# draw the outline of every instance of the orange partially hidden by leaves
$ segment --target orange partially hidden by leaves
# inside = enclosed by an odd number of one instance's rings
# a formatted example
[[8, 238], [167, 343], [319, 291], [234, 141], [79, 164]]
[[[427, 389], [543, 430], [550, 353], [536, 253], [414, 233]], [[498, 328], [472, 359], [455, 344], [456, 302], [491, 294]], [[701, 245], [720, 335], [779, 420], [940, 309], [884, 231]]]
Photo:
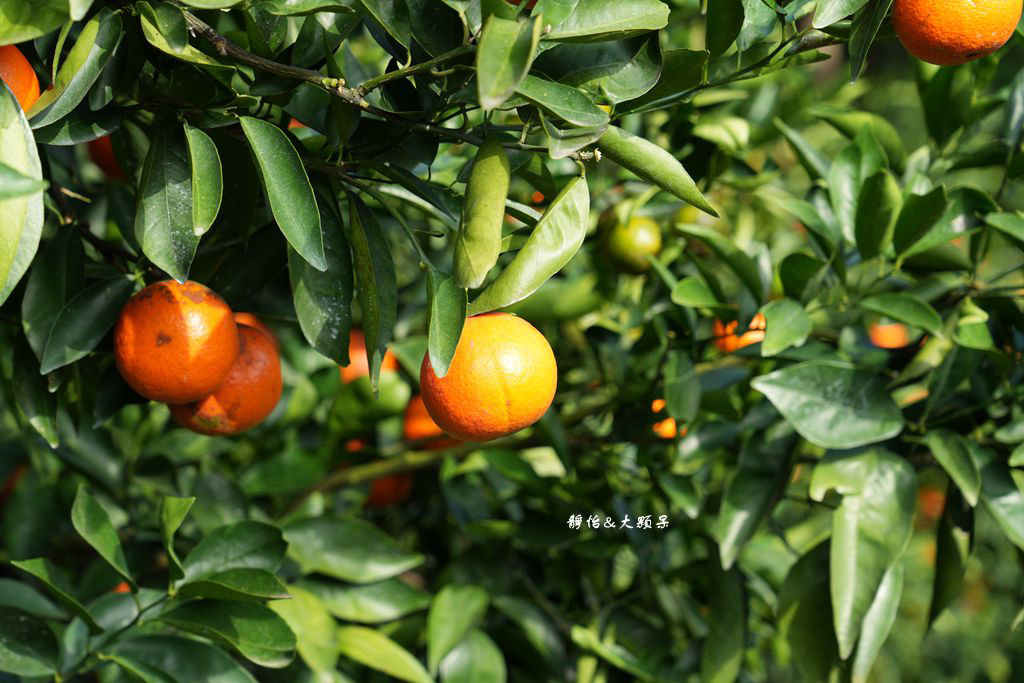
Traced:
[[531, 196], [532, 203], [537, 204], [542, 204], [545, 200], [545, 196], [542, 192], [538, 191], [534, 191]]
[[275, 350], [279, 350], [279, 345], [273, 332], [254, 314], [245, 312], [236, 312], [234, 316], [236, 323], [240, 325], [245, 325], [253, 328], [265, 334], [270, 339], [274, 346]]
[[[677, 424], [675, 419], [671, 417], [668, 417], [655, 423], [652, 427], [652, 431], [658, 436], [663, 439], [674, 439], [678, 433], [681, 436], [685, 436], [687, 432], [687, 428], [685, 426], [680, 429], [677, 428]], [[651, 409], [653, 413], [658, 414], [664, 410], [667, 405], [665, 399], [656, 399], [652, 402]]]
[[231, 435], [250, 429], [261, 422], [272, 412], [281, 396], [282, 386], [279, 357], [271, 339], [257, 329], [244, 325], [238, 325], [239, 351], [236, 362], [227, 377], [217, 390], [201, 400], [184, 404], [171, 406], [171, 414], [180, 425], [200, 434], [215, 435]]
[[27, 465], [18, 465], [10, 474], [0, 487], [0, 508], [4, 505], [13, 493], [18, 483], [28, 470]]
[[424, 359], [420, 375], [422, 398], [430, 415], [445, 432], [464, 441], [485, 441], [516, 432], [536, 422], [551, 405], [557, 385], [557, 369], [554, 355], [545, 337], [526, 320], [504, 313], [489, 313], [468, 318], [447, 375], [438, 379], [427, 355]]
[[28, 111], [39, 97], [40, 93], [38, 79], [30, 64], [18, 48], [12, 45], [0, 46], [0, 79], [4, 82], [14, 95], [23, 111]]
[[906, 347], [910, 344], [910, 337], [906, 326], [901, 323], [875, 323], [869, 326], [868, 333], [872, 344], [879, 348], [886, 349], [898, 349]]
[[200, 400], [215, 391], [226, 379], [239, 353], [239, 333], [230, 308], [216, 293], [199, 283], [188, 281], [183, 284], [171, 279], [150, 285], [129, 299], [122, 310], [114, 331], [115, 360], [122, 377], [137, 392], [146, 398], [171, 404], [179, 404]]
[[111, 592], [117, 594], [123, 594], [131, 592], [131, 588], [127, 582], [121, 582], [113, 588]]
[[733, 321], [726, 324], [716, 318], [713, 324], [714, 345], [723, 352], [730, 353], [750, 345], [762, 342], [765, 336], [766, 321], [762, 313], [758, 313], [752, 319], [746, 332], [738, 337], [736, 333], [738, 322]]
[[393, 504], [408, 498], [412, 488], [413, 479], [411, 473], [402, 473], [397, 475], [382, 477], [373, 481], [371, 485], [369, 495], [365, 503], [365, 507], [381, 507]]
[[1022, 15], [1022, 0], [894, 0], [892, 18], [894, 31], [909, 53], [921, 60], [942, 66], [957, 65], [992, 54], [1006, 43], [1013, 34]]
[[446, 438], [443, 431], [432, 418], [426, 408], [421, 395], [415, 395], [410, 401], [404, 413], [403, 432], [406, 441], [424, 441], [422, 447], [428, 449], [438, 449], [445, 448], [458, 444], [456, 440]]
[[[348, 383], [356, 379], [369, 375], [369, 367], [366, 352], [365, 337], [361, 330], [352, 330], [350, 334], [349, 351], [349, 365], [339, 367], [342, 383]], [[393, 354], [389, 350], [383, 358], [381, 364], [381, 373], [397, 370], [397, 362]]]
[[112, 142], [109, 136], [104, 136], [87, 142], [88, 153], [91, 159], [108, 177], [123, 181], [128, 179], [127, 175], [120, 165], [115, 155]]

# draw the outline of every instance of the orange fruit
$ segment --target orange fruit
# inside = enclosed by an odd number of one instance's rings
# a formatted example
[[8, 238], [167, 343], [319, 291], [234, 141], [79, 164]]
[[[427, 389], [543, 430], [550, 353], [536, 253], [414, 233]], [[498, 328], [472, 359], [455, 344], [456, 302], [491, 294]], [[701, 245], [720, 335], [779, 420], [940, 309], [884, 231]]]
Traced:
[[421, 367], [420, 377], [422, 398], [430, 415], [443, 430], [456, 438], [468, 441], [485, 441], [516, 432], [536, 422], [551, 405], [557, 385], [557, 369], [553, 351], [544, 336], [527, 321], [505, 313], [489, 313], [471, 317], [467, 319], [448, 373], [444, 378], [437, 378], [427, 355]]
[[131, 588], [127, 582], [121, 582], [113, 588], [111, 592], [117, 594], [123, 594], [131, 592]]
[[894, 0], [892, 14], [893, 26], [896, 34], [910, 54], [924, 61], [943, 66], [957, 65], [992, 54], [1006, 43], [1015, 31], [1022, 13], [1022, 0]]
[[409, 472], [378, 478], [372, 482], [368, 497], [365, 503], [365, 507], [382, 507], [402, 501], [408, 497], [412, 489], [413, 477]]
[[910, 344], [910, 337], [906, 326], [901, 323], [875, 323], [869, 326], [868, 333], [872, 344], [879, 348], [886, 349], [898, 349], [906, 347]]
[[[652, 431], [658, 436], [663, 439], [674, 439], [678, 433], [681, 436], [685, 436], [687, 432], [687, 428], [677, 429], [677, 424], [675, 419], [671, 417], [668, 417], [655, 423], [652, 427]], [[651, 408], [652, 412], [656, 414], [660, 413], [666, 408], [666, 401], [663, 399], [655, 399], [652, 403]]]
[[28, 471], [28, 467], [22, 464], [17, 466], [10, 474], [0, 487], [0, 509], [4, 506], [13, 493], [20, 480]]
[[404, 413], [403, 434], [406, 441], [424, 441], [421, 447], [432, 450], [450, 447], [459, 443], [455, 440], [446, 438], [443, 431], [432, 418], [426, 408], [422, 396], [416, 394], [410, 401]]
[[262, 422], [273, 410], [281, 397], [282, 385], [279, 356], [271, 339], [257, 329], [244, 325], [238, 325], [239, 349], [237, 358], [227, 377], [217, 390], [199, 401], [171, 406], [171, 414], [180, 425], [197, 433], [209, 435], [232, 435], [249, 429]]
[[545, 196], [542, 192], [538, 191], [534, 191], [531, 195], [531, 199], [532, 203], [537, 204], [542, 204], [545, 200]]
[[235, 312], [234, 317], [237, 324], [244, 325], [254, 328], [263, 333], [270, 339], [274, 346], [275, 350], [279, 350], [279, 345], [273, 332], [254, 314], [245, 312]]
[[226, 303], [210, 289], [193, 281], [183, 283], [167, 280], [150, 285], [129, 299], [122, 310], [114, 330], [114, 347], [116, 364], [123, 378], [134, 390], [146, 398], [171, 404], [179, 404], [200, 400], [215, 391], [226, 379], [239, 353], [239, 336], [232, 312]]
[[[369, 366], [366, 352], [365, 337], [361, 330], [352, 330], [350, 334], [349, 351], [349, 365], [339, 367], [342, 383], [347, 383], [359, 378], [369, 376]], [[381, 362], [381, 373], [395, 371], [397, 370], [397, 362], [393, 354], [388, 350]]]
[[603, 234], [603, 245], [605, 253], [611, 263], [618, 269], [626, 273], [639, 274], [646, 272], [652, 266], [646, 256], [655, 257], [660, 252], [662, 244], [662, 233], [659, 224], [651, 218], [643, 216], [634, 216], [626, 223], [617, 222]]
[[765, 336], [766, 321], [762, 313], [758, 313], [752, 319], [746, 332], [742, 336], [737, 336], [736, 332], [738, 321], [732, 321], [726, 324], [716, 318], [713, 324], [714, 345], [723, 352], [730, 353], [747, 346], [761, 342]]
[[0, 46], [0, 79], [4, 82], [14, 95], [23, 111], [28, 111], [39, 97], [40, 93], [39, 83], [35, 73], [30, 64], [18, 48], [13, 45]]
[[112, 142], [109, 136], [103, 136], [87, 143], [88, 152], [91, 159], [107, 176], [119, 180], [127, 180], [127, 175], [122, 168], [119, 163], [114, 152]]

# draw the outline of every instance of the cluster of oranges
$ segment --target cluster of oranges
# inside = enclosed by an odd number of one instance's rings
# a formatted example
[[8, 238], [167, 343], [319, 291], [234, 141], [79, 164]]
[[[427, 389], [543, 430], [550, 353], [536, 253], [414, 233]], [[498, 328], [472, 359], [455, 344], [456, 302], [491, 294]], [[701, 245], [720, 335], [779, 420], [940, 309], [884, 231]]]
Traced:
[[282, 391], [281, 370], [276, 341], [270, 331], [252, 315], [241, 313], [235, 314], [215, 292], [196, 282], [166, 280], [149, 285], [130, 299], [122, 309], [114, 331], [115, 362], [123, 378], [140, 395], [169, 405], [173, 417], [180, 425], [198, 433], [210, 435], [231, 435], [250, 429], [264, 420], [276, 406]]

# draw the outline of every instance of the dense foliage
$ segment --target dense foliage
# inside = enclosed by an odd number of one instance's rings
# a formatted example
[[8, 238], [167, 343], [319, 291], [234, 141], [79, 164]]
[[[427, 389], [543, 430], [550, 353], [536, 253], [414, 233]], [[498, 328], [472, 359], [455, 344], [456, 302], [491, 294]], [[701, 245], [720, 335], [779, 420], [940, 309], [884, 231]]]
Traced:
[[[540, 0], [530, 8], [498, 0], [0, 0], [0, 44], [18, 44], [43, 84], [43, 96], [24, 114], [9, 89], [0, 89], [0, 392], [0, 666], [1, 680], [202, 681], [549, 681], [1006, 680], [1020, 676], [1024, 644], [1016, 633], [1024, 542], [1024, 435], [1023, 186], [1024, 42], [1019, 32], [996, 56], [942, 69], [908, 59], [890, 29], [888, 0]], [[167, 277], [198, 280], [271, 326], [280, 344], [285, 395], [266, 423], [235, 438], [205, 437], [174, 426], [166, 407], [134, 395], [114, 368], [110, 331], [125, 300], [145, 285]], [[421, 359], [448, 367], [467, 313], [509, 310], [536, 324], [554, 348], [560, 372], [555, 404], [535, 427], [484, 445], [405, 442], [401, 412], [417, 389]], [[469, 180], [474, 216], [501, 212], [504, 156], [510, 176], [501, 246], [456, 241]], [[412, 496], [387, 507], [365, 505], [372, 480], [414, 471]], [[351, 329], [364, 331], [372, 377], [341, 384]], [[638, 228], [609, 234], [641, 218], [656, 222], [662, 242], [623, 256]], [[114, 158], [90, 157], [85, 144], [109, 135]], [[398, 372], [379, 372], [387, 349], [398, 358]]]

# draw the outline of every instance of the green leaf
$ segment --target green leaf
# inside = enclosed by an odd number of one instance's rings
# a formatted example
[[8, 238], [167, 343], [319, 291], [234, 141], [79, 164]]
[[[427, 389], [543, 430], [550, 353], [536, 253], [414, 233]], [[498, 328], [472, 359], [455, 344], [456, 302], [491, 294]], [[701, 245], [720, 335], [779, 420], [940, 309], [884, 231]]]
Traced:
[[268, 606], [286, 622], [295, 635], [297, 652], [304, 662], [313, 670], [319, 672], [329, 672], [335, 669], [339, 655], [337, 625], [321, 600], [314, 594], [298, 586], [289, 586], [288, 591], [292, 598], [287, 600], [274, 600]]
[[710, 571], [710, 599], [707, 637], [705, 641], [700, 661], [700, 678], [703, 683], [730, 683], [738, 678], [742, 661], [746, 628], [746, 598], [742, 576], [738, 570], [724, 571], [712, 561]]
[[448, 584], [434, 598], [427, 616], [427, 649], [429, 670], [435, 674], [442, 659], [470, 632], [481, 622], [487, 611], [489, 596], [486, 590], [477, 586]]
[[454, 280], [450, 275], [430, 267], [427, 278], [429, 319], [428, 326], [428, 353], [432, 369], [440, 379], [445, 376], [456, 351], [467, 313], [467, 291], [456, 286]]
[[[562, 43], [545, 50], [537, 57], [534, 68], [554, 80], [578, 88], [592, 98], [618, 103], [639, 98], [652, 89], [663, 75], [663, 60], [656, 32], [628, 40], [593, 43]], [[687, 83], [698, 84], [701, 80], [707, 53], [702, 51], [678, 50], [665, 57], [672, 60], [671, 67], [683, 69], [683, 73], [674, 73], [665, 83], [665, 91], [670, 80], [677, 93], [685, 89]]]
[[707, 7], [706, 37], [705, 41], [711, 57], [717, 57], [725, 53], [737, 38], [744, 22], [744, 6], [742, 0], [709, 0]]
[[778, 23], [778, 19], [775, 11], [761, 0], [742, 0], [744, 11], [744, 20], [737, 38], [737, 47], [739, 51], [744, 52], [772, 33]]
[[579, 176], [569, 181], [548, 207], [526, 242], [509, 264], [505, 266], [501, 273], [472, 303], [469, 308], [470, 315], [487, 312], [504, 307], [524, 299], [535, 291], [547, 280], [569, 262], [581, 246], [586, 234], [589, 211], [589, 192], [585, 177]]
[[356, 519], [339, 519], [323, 517], [302, 521], [285, 528], [289, 556], [297, 562], [305, 573], [315, 572], [356, 583], [370, 583], [398, 575], [423, 563], [424, 557], [403, 548], [372, 524]]
[[732, 241], [714, 229], [706, 226], [694, 224], [675, 224], [674, 229], [690, 238], [699, 239], [714, 251], [738, 277], [758, 302], [763, 298], [763, 288], [759, 272], [756, 263]]
[[170, 574], [172, 581], [184, 578], [184, 571], [175, 551], [173, 540], [175, 533], [181, 525], [195, 501], [195, 497], [187, 497], [183, 498], [168, 496], [164, 496], [161, 501], [160, 514], [160, 526], [164, 549], [167, 555]]
[[680, 162], [669, 152], [654, 143], [615, 126], [609, 126], [607, 132], [599, 139], [599, 148], [603, 155], [643, 179], [656, 185], [713, 216], [718, 215], [701, 193], [692, 179]]
[[144, 635], [128, 638], [120, 638], [114, 641], [110, 647], [102, 651], [103, 656], [110, 659], [146, 683], [166, 683], [170, 681], [206, 681], [210, 683], [256, 683], [256, 679], [224, 652], [212, 645], [188, 638], [160, 635]]
[[754, 379], [750, 385], [765, 395], [793, 427], [808, 441], [824, 448], [848, 449], [886, 440], [900, 433], [904, 424], [902, 414], [886, 390], [884, 382], [876, 374], [835, 361], [815, 360], [794, 365]]
[[505, 661], [500, 649], [484, 631], [478, 629], [473, 631], [454, 648], [440, 664], [440, 674], [442, 683], [505, 683], [507, 675]]
[[669, 350], [664, 366], [664, 395], [668, 415], [686, 425], [695, 419], [699, 411], [701, 399], [701, 384], [697, 376], [692, 362], [687, 352], [683, 350]]
[[366, 350], [372, 388], [377, 391], [380, 367], [392, 339], [397, 318], [397, 278], [394, 261], [389, 243], [372, 212], [359, 197], [350, 194], [350, 225], [359, 303], [363, 316], [362, 327], [365, 337]]
[[512, 596], [495, 596], [492, 601], [492, 605], [517, 625], [525, 637], [550, 668], [559, 670], [565, 658], [565, 652], [562, 643], [562, 636], [541, 609], [527, 600]]
[[215, 59], [187, 43], [181, 51], [175, 48], [161, 32], [161, 23], [156, 12], [150, 3], [143, 0], [134, 3], [138, 13], [143, 34], [147, 41], [159, 50], [177, 59], [201, 66], [216, 73], [229, 74], [233, 71], [233, 67], [221, 64]]
[[960, 435], [945, 429], [936, 429], [925, 433], [924, 440], [932, 454], [954, 482], [971, 507], [977, 504], [981, 488], [981, 477], [975, 457], [972, 453], [973, 444]]
[[761, 312], [765, 318], [765, 337], [761, 345], [761, 356], [766, 357], [771, 357], [791, 347], [799, 348], [805, 343], [812, 330], [812, 321], [802, 305], [790, 298], [774, 300], [762, 307]]
[[696, 308], [716, 308], [722, 306], [713, 293], [703, 281], [693, 276], [680, 280], [672, 289], [670, 297], [673, 303], [682, 306]]
[[913, 194], [906, 198], [894, 229], [893, 243], [898, 255], [906, 252], [925, 236], [944, 214], [949, 204], [944, 188], [941, 186], [924, 195]]
[[395, 620], [410, 613], [427, 609], [431, 602], [431, 595], [413, 586], [398, 578], [390, 578], [379, 582], [363, 585], [348, 585], [318, 580], [304, 580], [299, 586], [319, 596], [330, 613], [343, 620], [364, 623], [378, 623]]
[[548, 141], [549, 156], [553, 159], [559, 159], [566, 158], [599, 140], [606, 131], [608, 126], [596, 126], [581, 128], [571, 128], [563, 130], [557, 128], [541, 113], [540, 118], [543, 129]]
[[226, 9], [241, 4], [242, 0], [183, 0], [185, 5], [202, 9]]
[[0, 162], [0, 202], [40, 193], [48, 187], [48, 182], [25, 175], [4, 163]]
[[275, 612], [265, 605], [251, 602], [206, 600], [186, 603], [160, 615], [159, 620], [176, 628], [227, 644], [245, 658], [261, 666], [272, 668], [283, 668], [293, 660], [296, 643], [295, 636], [284, 620]]
[[68, 618], [66, 613], [31, 586], [25, 583], [11, 579], [0, 578], [0, 606], [17, 608], [43, 619], [55, 619], [59, 620]]
[[171, 49], [176, 53], [182, 53], [188, 44], [188, 30], [182, 9], [168, 2], [161, 2], [153, 8], [157, 27]]
[[829, 161], [819, 152], [799, 133], [790, 127], [781, 118], [777, 118], [772, 121], [788, 141], [801, 164], [813, 180], [829, 178]]
[[982, 505], [995, 521], [1009, 541], [1018, 547], [1024, 549], [1024, 495], [1016, 484], [1005, 462], [989, 448], [974, 447], [971, 451], [981, 474], [982, 481], [980, 499]]
[[873, 449], [851, 454], [830, 454], [814, 468], [809, 493], [814, 500], [821, 501], [830, 489], [843, 496], [841, 505], [834, 511], [830, 559], [830, 581], [835, 627], [841, 658], [849, 658], [868, 612], [886, 573], [900, 558], [912, 536], [917, 480], [913, 467], [904, 459], [883, 449]]
[[850, 36], [849, 45], [851, 68], [851, 82], [857, 81], [863, 71], [869, 49], [874, 41], [880, 27], [890, 10], [894, 0], [877, 0], [864, 7], [854, 18]]
[[600, 41], [624, 39], [638, 34], [663, 28], [668, 23], [669, 7], [659, 0], [603, 0], [594, 2], [581, 2], [549, 33], [545, 36], [545, 40], [562, 41]]
[[321, 197], [318, 202], [323, 235], [326, 269], [322, 271], [313, 267], [292, 248], [288, 249], [288, 266], [294, 306], [301, 330], [308, 343], [322, 355], [341, 365], [347, 365], [350, 361], [348, 354], [348, 339], [351, 326], [351, 306], [354, 284], [352, 256], [341, 222], [328, 201]]
[[56, 396], [48, 391], [47, 382], [38, 372], [37, 361], [27, 343], [19, 336], [14, 347], [12, 383], [15, 401], [29, 423], [47, 442], [52, 448], [56, 448], [59, 444], [56, 420], [57, 416], [57, 403]]
[[[43, 226], [43, 195], [41, 188], [33, 193], [0, 200], [0, 305], [6, 300], [29, 267], [37, 250]], [[33, 136], [20, 106], [7, 86], [0, 86], [0, 147], [3, 151], [3, 164], [17, 173], [38, 183], [42, 181], [41, 166]], [[4, 20], [0, 18], [0, 28]]]
[[942, 335], [942, 321], [938, 314], [930, 304], [913, 294], [905, 292], [877, 294], [862, 300], [861, 305], [864, 309], [926, 331], [934, 335]]
[[894, 230], [902, 203], [902, 196], [898, 185], [890, 172], [884, 169], [865, 179], [858, 196], [855, 223], [855, 240], [859, 251], [863, 259], [869, 259], [886, 252], [892, 242]]
[[814, 289], [814, 283], [818, 282], [827, 264], [819, 259], [798, 252], [785, 257], [779, 267], [779, 278], [786, 296], [805, 302], [819, 293]]
[[216, 572], [180, 585], [176, 593], [181, 597], [199, 597], [224, 600], [234, 600], [262, 602], [266, 600], [283, 599], [288, 596], [287, 590], [282, 582], [272, 573], [264, 569], [242, 567]]
[[902, 563], [895, 563], [885, 573], [870, 607], [864, 617], [857, 649], [853, 664], [852, 679], [855, 683], [866, 683], [873, 664], [892, 628], [895, 623], [904, 581], [904, 571]]
[[4, 634], [0, 641], [0, 671], [26, 677], [56, 675], [58, 668], [58, 643], [53, 633], [44, 621], [28, 613], [14, 607], [0, 606], [0, 634]]
[[609, 115], [592, 102], [590, 98], [578, 89], [531, 75], [526, 75], [514, 91], [528, 101], [555, 116], [571, 124], [582, 127], [603, 126], [609, 122]]
[[10, 45], [31, 40], [57, 29], [69, 19], [69, 9], [67, 0], [41, 0], [30, 2], [14, 2], [5, 2], [0, 17], [0, 45]]
[[287, 547], [280, 530], [269, 524], [253, 521], [242, 521], [217, 528], [204, 538], [199, 543], [185, 558], [183, 565], [186, 580], [191, 581], [230, 569], [243, 568], [261, 569], [272, 572], [280, 565]]
[[122, 38], [122, 20], [119, 12], [113, 12], [107, 8], [102, 8], [82, 29], [75, 43], [63, 61], [51, 89], [43, 91], [27, 113], [33, 129], [54, 123], [70, 113], [86, 96], [110, 59]]
[[574, 644], [587, 651], [591, 652], [610, 664], [632, 675], [643, 682], [658, 680], [654, 666], [647, 659], [642, 659], [625, 647], [611, 640], [610, 642], [604, 640], [592, 629], [574, 625], [571, 630], [570, 635]]
[[499, 108], [516, 90], [528, 73], [534, 58], [542, 29], [541, 17], [537, 16], [531, 21], [522, 22], [491, 16], [485, 23], [476, 54], [477, 74], [486, 74], [487, 78], [477, 78], [478, 99], [485, 111]]
[[391, 36], [395, 38], [402, 46], [408, 48], [411, 44], [411, 29], [407, 4], [404, 0], [359, 0], [360, 3], [387, 32]]
[[124, 303], [129, 299], [135, 283], [125, 277], [117, 277], [93, 283], [65, 304], [53, 322], [42, 356], [40, 374], [46, 374], [83, 358], [91, 352], [114, 324]]
[[414, 656], [385, 635], [375, 630], [360, 626], [343, 626], [338, 629], [338, 639], [341, 654], [347, 658], [400, 680], [412, 683], [431, 683], [433, 679]]
[[862, 7], [867, 4], [868, 0], [822, 0], [818, 3], [812, 26], [817, 29], [825, 28], [853, 14]]
[[959, 597], [964, 582], [964, 578], [971, 550], [974, 528], [974, 514], [954, 488], [950, 487], [947, 493], [945, 505], [936, 533], [935, 574], [928, 621], [929, 628], [938, 616]]
[[882, 169], [884, 153], [869, 128], [863, 128], [857, 138], [843, 149], [833, 162], [828, 174], [829, 193], [832, 206], [843, 236], [849, 242], [856, 242], [855, 230], [858, 201], [862, 186], [868, 178]]
[[89, 543], [112, 568], [134, 589], [136, 585], [129, 569], [117, 531], [113, 526], [107, 512], [86, 489], [85, 485], [80, 485], [71, 512], [72, 524], [80, 536]]
[[213, 224], [220, 209], [222, 199], [223, 185], [221, 162], [217, 149], [210, 137], [201, 130], [185, 124], [184, 130], [187, 143], [191, 169], [192, 211], [192, 224], [194, 233], [198, 236], [205, 234]]
[[1021, 143], [1022, 129], [1024, 125], [1024, 73], [1019, 72], [1013, 80], [1008, 98], [1005, 107], [1005, 135], [1007, 147], [1010, 151], [1010, 159]]
[[839, 663], [838, 650], [833, 627], [833, 614], [828, 587], [829, 567], [829, 542], [822, 542], [798, 559], [789, 571], [779, 595], [777, 611], [780, 629], [792, 650], [792, 660], [797, 671], [808, 681], [821, 681], [832, 680], [832, 674]]
[[253, 159], [259, 171], [265, 194], [276, 222], [292, 247], [317, 270], [323, 271], [327, 269], [319, 210], [310, 182], [298, 153], [287, 135], [274, 124], [253, 117], [245, 116], [239, 119], [251, 149]]
[[193, 195], [192, 174], [183, 129], [176, 121], [158, 126], [149, 148], [143, 168], [137, 202], [134, 228], [136, 240], [149, 260], [180, 283], [186, 281], [199, 241], [199, 235], [193, 228]]
[[98, 633], [103, 630], [90, 613], [88, 609], [74, 597], [72, 591], [60, 569], [47, 558], [34, 558], [23, 560], [13, 560], [11, 564], [37, 578], [53, 596], [86, 624], [92, 633]]

